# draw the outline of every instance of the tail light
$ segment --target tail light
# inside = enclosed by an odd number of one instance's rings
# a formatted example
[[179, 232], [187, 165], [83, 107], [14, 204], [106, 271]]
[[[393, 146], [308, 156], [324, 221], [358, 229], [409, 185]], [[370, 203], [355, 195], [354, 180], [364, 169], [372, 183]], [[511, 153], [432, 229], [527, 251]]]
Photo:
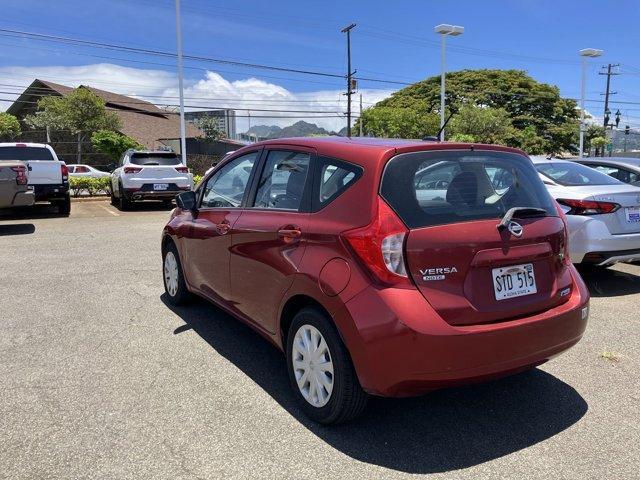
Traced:
[[16, 171], [16, 183], [19, 185], [27, 185], [28, 181], [26, 171], [26, 167], [24, 166], [18, 166], [14, 167], [10, 167], [15, 173]]
[[559, 256], [558, 256], [560, 263], [563, 263], [568, 266], [571, 262], [569, 252], [568, 239], [568, 235], [569, 229], [567, 221], [566, 216], [559, 204], [556, 204], [556, 208], [559, 216], [562, 221], [564, 226], [563, 233], [562, 242], [559, 248]]
[[127, 166], [128, 167], [124, 167], [124, 173], [127, 174], [133, 174], [138, 173], [143, 169], [139, 167], [135, 167]]
[[373, 220], [368, 226], [344, 232], [342, 235], [361, 260], [364, 265], [373, 275], [379, 281], [384, 284], [405, 288], [414, 288], [407, 275], [404, 254], [404, 241], [408, 230], [388, 205], [378, 196], [377, 211]]
[[189, 173], [189, 171], [188, 167], [184, 166], [177, 166], [179, 167], [175, 167], [175, 170], [180, 173]]
[[63, 163], [62, 165], [61, 163], [61, 172], [62, 180], [63, 182], [68, 181], [69, 171], [67, 165]]
[[564, 205], [570, 209], [566, 214], [575, 215], [587, 215], [606, 214], [615, 212], [620, 208], [619, 204], [611, 202], [606, 202], [586, 200], [562, 199], [558, 199], [557, 201], [560, 205]]

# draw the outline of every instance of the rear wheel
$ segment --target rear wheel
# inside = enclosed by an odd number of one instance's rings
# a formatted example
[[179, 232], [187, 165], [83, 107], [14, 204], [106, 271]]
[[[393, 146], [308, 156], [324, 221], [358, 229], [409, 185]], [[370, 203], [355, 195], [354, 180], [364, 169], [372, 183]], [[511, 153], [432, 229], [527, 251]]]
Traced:
[[322, 312], [314, 308], [305, 308], [296, 314], [290, 326], [287, 338], [287, 360], [290, 383], [304, 411], [311, 419], [324, 424], [333, 424], [346, 422], [358, 416], [366, 406], [368, 395], [362, 390], [348, 352], [330, 319]]
[[56, 204], [58, 211], [59, 214], [64, 215], [69, 215], [71, 210], [71, 202], [70, 197], [68, 194], [65, 198], [65, 199], [57, 201]]
[[167, 293], [170, 303], [174, 305], [178, 305], [185, 304], [190, 299], [191, 295], [186, 286], [182, 268], [176, 246], [171, 242], [164, 251], [163, 262], [163, 276], [165, 291]]
[[125, 193], [121, 183], [120, 182], [119, 187], [118, 208], [122, 211], [130, 209], [131, 205], [131, 202], [127, 197]]

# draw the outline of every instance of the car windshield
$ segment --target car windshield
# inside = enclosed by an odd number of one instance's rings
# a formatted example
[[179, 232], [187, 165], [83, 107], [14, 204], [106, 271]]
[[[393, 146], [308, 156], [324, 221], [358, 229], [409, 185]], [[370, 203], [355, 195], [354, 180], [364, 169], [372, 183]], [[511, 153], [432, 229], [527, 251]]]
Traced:
[[564, 186], [608, 185], [617, 185], [623, 183], [608, 175], [586, 166], [571, 162], [558, 162], [556, 163], [550, 162], [548, 163], [541, 163], [536, 165], [536, 169], [541, 173], [555, 182]]
[[130, 163], [137, 165], [160, 165], [162, 166], [177, 165], [181, 164], [181, 159], [176, 154], [172, 153], [163, 154], [161, 153], [134, 153], [130, 158]]
[[500, 218], [512, 207], [527, 207], [543, 209], [550, 216], [558, 215], [553, 200], [540, 180], [530, 161], [522, 155], [489, 151], [452, 151], [448, 152], [422, 152], [398, 155], [389, 161], [382, 179], [381, 195], [398, 214], [409, 228], [414, 228], [455, 223], [474, 220]]
[[55, 160], [50, 150], [43, 147], [32, 147], [26, 146], [22, 147], [18, 146], [4, 146], [0, 148], [0, 160], [19, 160], [23, 161], [34, 160]]

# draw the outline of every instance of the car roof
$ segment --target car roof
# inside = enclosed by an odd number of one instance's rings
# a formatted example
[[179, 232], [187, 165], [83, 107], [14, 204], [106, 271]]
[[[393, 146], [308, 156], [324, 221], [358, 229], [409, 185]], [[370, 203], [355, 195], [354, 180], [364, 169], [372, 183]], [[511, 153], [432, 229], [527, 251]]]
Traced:
[[33, 147], [48, 148], [52, 148], [47, 144], [42, 143], [20, 142], [0, 142], [0, 147], [14, 147], [20, 145], [20, 146]]
[[527, 156], [523, 151], [514, 148], [496, 145], [430, 141], [385, 138], [328, 136], [326, 137], [305, 137], [283, 138], [262, 141], [250, 145], [234, 152], [233, 157], [260, 146], [295, 146], [315, 149], [318, 154], [338, 158], [351, 158], [360, 160], [365, 162], [383, 159], [397, 154], [421, 151], [438, 150], [487, 150], [508, 152]]
[[621, 166], [623, 165], [632, 167], [636, 168], [640, 168], [640, 158], [632, 157], [587, 157], [580, 159], [575, 159], [581, 163], [597, 163], [609, 165], [617, 165]]

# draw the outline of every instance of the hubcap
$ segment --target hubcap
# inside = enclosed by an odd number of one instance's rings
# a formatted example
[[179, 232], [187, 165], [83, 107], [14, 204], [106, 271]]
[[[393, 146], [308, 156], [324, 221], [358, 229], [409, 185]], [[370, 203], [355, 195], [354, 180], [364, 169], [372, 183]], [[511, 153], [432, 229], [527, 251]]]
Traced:
[[177, 262], [173, 252], [169, 251], [165, 256], [164, 267], [164, 273], [165, 283], [167, 291], [172, 298], [176, 295], [178, 288], [178, 275], [179, 275]]
[[310, 325], [304, 325], [299, 328], [294, 337], [292, 349], [292, 361], [295, 378], [300, 392], [308, 403], [319, 408], [327, 404], [331, 397], [334, 383], [334, 373], [331, 355], [327, 344], [319, 330]]

